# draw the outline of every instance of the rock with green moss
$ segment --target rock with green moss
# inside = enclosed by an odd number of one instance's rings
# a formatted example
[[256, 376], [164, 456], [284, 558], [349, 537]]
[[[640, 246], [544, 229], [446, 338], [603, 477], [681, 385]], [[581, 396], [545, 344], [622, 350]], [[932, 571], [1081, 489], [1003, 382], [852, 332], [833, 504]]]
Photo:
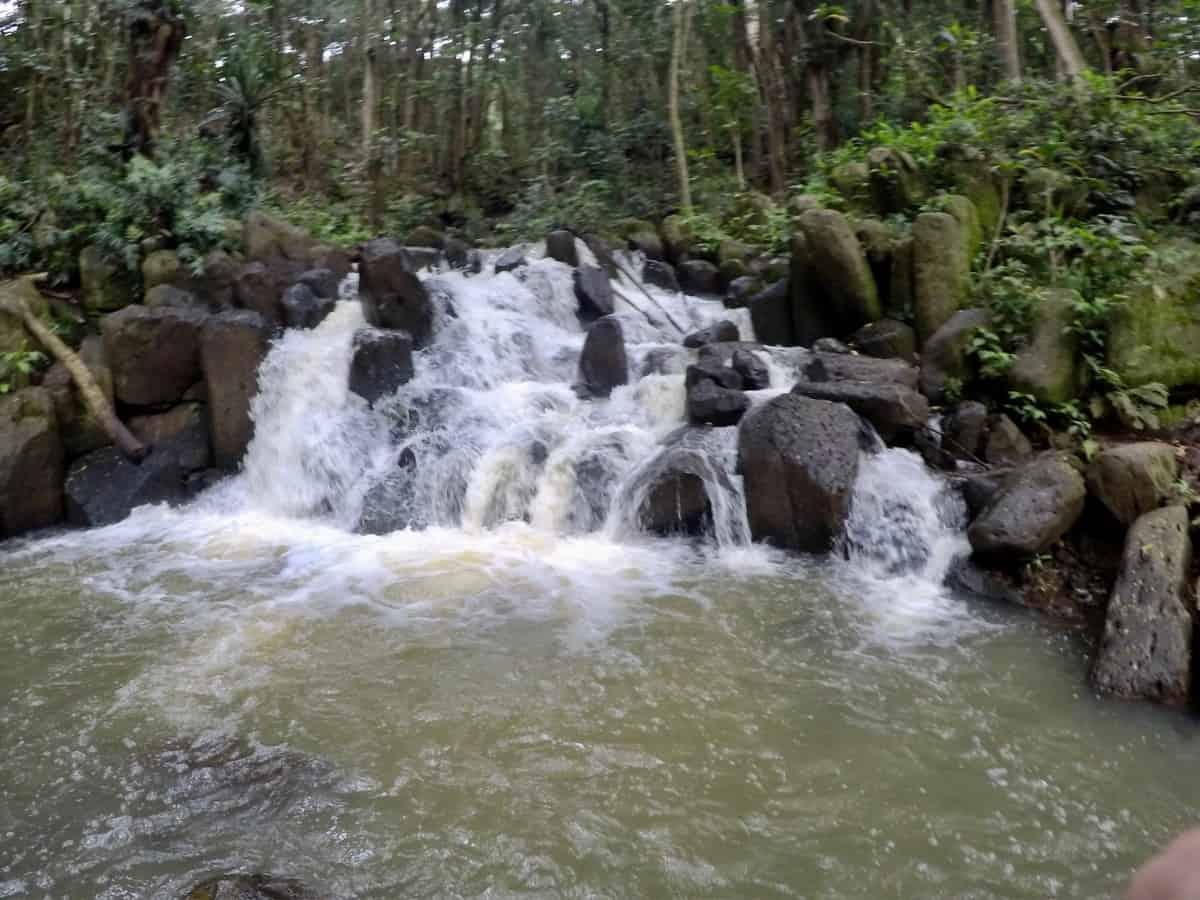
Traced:
[[1129, 387], [1158, 381], [1169, 388], [1200, 386], [1200, 245], [1189, 241], [1176, 241], [1160, 249], [1156, 265], [1139, 277], [1128, 301], [1119, 307], [1110, 328], [1107, 355], [1109, 365]]
[[695, 235], [693, 230], [681, 215], [672, 215], [665, 218], [660, 225], [659, 232], [667, 259], [676, 265], [688, 259], [693, 254], [695, 242]]
[[911, 321], [914, 307], [913, 240], [910, 234], [893, 240], [888, 288], [886, 292], [885, 312], [891, 317]]
[[1030, 395], [1042, 404], [1062, 404], [1077, 397], [1080, 390], [1080, 372], [1077, 334], [1071, 328], [1074, 317], [1073, 308], [1079, 298], [1076, 292], [1063, 289], [1047, 289], [1041, 293], [1034, 309], [1030, 335], [1026, 344], [1017, 354], [1005, 377], [1011, 390]]
[[964, 195], [954, 194], [946, 196], [944, 203], [944, 211], [953, 216], [959, 223], [962, 228], [968, 262], [972, 261], [983, 245], [984, 241], [983, 229], [979, 213], [974, 203]]
[[79, 262], [81, 293], [81, 301], [85, 309], [91, 313], [112, 312], [123, 308], [134, 302], [133, 288], [128, 274], [119, 260], [109, 257], [97, 245], [89, 245], [80, 253]]
[[952, 185], [955, 192], [968, 198], [976, 208], [985, 236], [993, 235], [1000, 219], [1002, 203], [1001, 185], [985, 155], [976, 148], [955, 144], [942, 146], [939, 152], [942, 171], [947, 182]]
[[787, 202], [787, 210], [793, 218], [799, 217], [810, 210], [822, 208], [823, 204], [819, 198], [810, 194], [798, 194], [790, 197]]
[[618, 224], [615, 230], [629, 249], [640, 251], [650, 260], [665, 260], [665, 250], [662, 240], [653, 224], [640, 220], [627, 220]]
[[810, 300], [826, 311], [827, 317], [839, 336], [843, 336], [882, 316], [882, 305], [863, 247], [845, 215], [833, 210], [811, 210], [800, 217], [799, 226], [807, 245]]
[[148, 254], [142, 262], [142, 277], [144, 293], [148, 293], [160, 285], [179, 286], [186, 274], [178, 255], [174, 250], [155, 250]]
[[50, 526], [61, 520], [63, 512], [63, 452], [53, 400], [49, 391], [41, 387], [30, 387], [0, 398], [0, 537], [12, 536], [31, 530]]
[[886, 311], [890, 306], [891, 275], [893, 255], [896, 239], [891, 229], [883, 222], [875, 217], [858, 221], [855, 226], [855, 232], [864, 250], [880, 299], [881, 305]]
[[962, 225], [952, 214], [940, 212], [930, 212], [919, 214], [912, 226], [913, 251], [913, 304], [916, 329], [921, 342], [927, 340], [961, 308], [968, 294], [969, 282], [969, 262], [966, 250], [967, 244]]
[[866, 161], [846, 162], [836, 167], [830, 172], [829, 179], [831, 183], [847, 202], [855, 206], [866, 206], [870, 200], [870, 169]]
[[882, 146], [870, 149], [867, 158], [869, 191], [873, 207], [881, 215], [890, 215], [904, 212], [918, 205], [924, 198], [927, 192], [924, 177], [912, 156], [903, 150]]

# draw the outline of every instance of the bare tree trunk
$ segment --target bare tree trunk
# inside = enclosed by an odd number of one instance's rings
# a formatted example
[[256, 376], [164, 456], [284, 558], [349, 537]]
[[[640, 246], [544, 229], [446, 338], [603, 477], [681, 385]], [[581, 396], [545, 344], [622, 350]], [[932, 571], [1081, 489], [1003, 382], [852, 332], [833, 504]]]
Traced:
[[673, 138], [681, 207], [686, 213], [692, 210], [692, 202], [685, 140], [680, 112], [679, 98], [680, 90], [680, 71], [687, 44], [687, 33], [690, 22], [691, 6], [689, 0], [677, 0], [673, 9], [673, 42], [670, 67], [668, 94], [669, 115]]
[[376, 10], [378, 0], [364, 0], [363, 27], [363, 94], [361, 112], [362, 146], [368, 190], [367, 216], [369, 227], [373, 230], [380, 229], [383, 207], [383, 193], [379, 183], [382, 172], [382, 167], [376, 135], [379, 99], [378, 59]]
[[824, 151], [833, 149], [837, 143], [837, 130], [830, 93], [829, 70], [819, 62], [807, 65], [805, 73], [815, 136], [818, 149]]
[[160, 128], [162, 106], [166, 95], [171, 68], [180, 51], [186, 30], [183, 20], [173, 12], [166, 0], [141, 0], [127, 15], [129, 50], [128, 72], [126, 84], [126, 126], [124, 150], [127, 157], [137, 154], [152, 156]]
[[[786, 188], [786, 160], [787, 156], [786, 133], [786, 89], [776, 65], [776, 50], [773, 36], [775, 23], [771, 20], [769, 4], [761, 0], [758, 4], [758, 30], [759, 46], [752, 59], [766, 111], [766, 136], [768, 181], [770, 193], [779, 194]], [[753, 53], [753, 44], [748, 41], [747, 45]]]
[[1059, 0], [1036, 0], [1036, 6], [1054, 46], [1059, 68], [1063, 78], [1074, 79], [1083, 74], [1088, 67], [1076, 41], [1070, 30], [1059, 6]]
[[1022, 79], [1019, 39], [1016, 24], [1016, 16], [1014, 0], [991, 0], [994, 30], [1003, 65], [1005, 78], [1012, 83], [1019, 83]]

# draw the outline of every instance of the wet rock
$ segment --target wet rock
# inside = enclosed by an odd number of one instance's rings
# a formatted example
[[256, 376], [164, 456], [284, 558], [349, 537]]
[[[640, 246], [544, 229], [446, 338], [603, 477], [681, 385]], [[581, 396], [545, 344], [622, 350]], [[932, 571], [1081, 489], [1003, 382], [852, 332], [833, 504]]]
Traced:
[[837, 327], [836, 333], [847, 334], [867, 323], [882, 318], [882, 306], [864, 251], [847, 218], [837, 211], [816, 209], [799, 216], [798, 224], [805, 237], [809, 263], [809, 281], [822, 296], [821, 305], [831, 316], [831, 324]]
[[336, 302], [332, 297], [320, 297], [308, 284], [297, 283], [286, 291], [282, 299], [283, 319], [286, 326], [293, 328], [311, 329], [319, 325], [334, 309]]
[[733, 309], [746, 307], [752, 297], [763, 289], [763, 283], [757, 276], [749, 275], [744, 275], [731, 280], [726, 290], [724, 301], [726, 308]]
[[648, 466], [639, 479], [639, 486], [644, 492], [638, 510], [639, 524], [646, 530], [663, 535], [683, 534], [698, 535], [711, 532], [713, 525], [713, 505], [707, 484], [720, 480], [729, 490], [733, 488], [723, 470], [713, 466], [704, 453], [689, 445], [686, 433], [680, 444], [666, 448]]
[[653, 285], [668, 291], [677, 292], [681, 289], [674, 267], [664, 261], [657, 259], [647, 259], [643, 267], [642, 280], [648, 285]]
[[576, 270], [574, 274], [574, 291], [579, 304], [579, 315], [585, 321], [591, 321], [598, 318], [611, 315], [614, 311], [614, 295], [608, 274], [601, 267], [586, 265]]
[[579, 261], [574, 234], [565, 230], [559, 230], [548, 233], [546, 240], [546, 256], [573, 267], [579, 265]]
[[828, 381], [849, 381], [879, 384], [893, 384], [916, 389], [918, 380], [918, 370], [902, 360], [882, 359], [843, 354], [813, 353], [801, 370], [802, 379], [813, 382]]
[[216, 468], [210, 468], [189, 473], [185, 477], [185, 493], [189, 499], [194, 498], [224, 481], [228, 474]]
[[308, 286], [318, 298], [337, 300], [339, 293], [340, 277], [330, 269], [311, 269], [301, 274], [298, 279], [298, 283]]
[[203, 309], [204, 305], [198, 297], [189, 291], [167, 284], [161, 284], [145, 292], [144, 305], [149, 308], [169, 307]]
[[1029, 341], [1016, 355], [1005, 377], [1010, 389], [1032, 396], [1042, 404], [1063, 404], [1073, 399], [1079, 394], [1078, 339], [1072, 328], [1074, 318], [1073, 303], [1079, 299], [1075, 291], [1051, 289], [1042, 292], [1035, 306]]
[[984, 444], [988, 430], [988, 409], [977, 401], [966, 401], [957, 405], [943, 420], [943, 444], [949, 453], [957, 458], [971, 460], [978, 459], [984, 451]]
[[864, 326], [853, 334], [850, 342], [861, 354], [880, 359], [895, 358], [910, 361], [915, 358], [916, 346], [915, 332], [908, 324], [892, 319], [882, 319]]
[[979, 472], [971, 473], [962, 477], [960, 484], [960, 490], [972, 518], [978, 516], [993, 500], [1001, 488], [1005, 485], [1016, 470], [1012, 468], [995, 468]]
[[677, 274], [681, 288], [688, 293], [698, 295], [720, 294], [721, 280], [718, 268], [710, 262], [703, 260], [690, 259], [677, 264]]
[[929, 404], [925, 397], [912, 389], [901, 385], [845, 381], [810, 382], [802, 380], [793, 387], [792, 393], [810, 398], [844, 404], [873, 426], [881, 439], [890, 444], [898, 442], [911, 442], [915, 431], [924, 427], [929, 416]]
[[125, 519], [134, 508], [147, 504], [168, 503], [173, 505], [186, 500], [185, 474], [176, 455], [168, 450], [152, 450], [148, 457], [139, 464], [130, 463], [116, 448], [107, 447], [86, 455], [70, 465], [65, 484], [67, 520], [73, 525], [88, 527], [111, 524]]
[[693, 424], [705, 424], [720, 427], [732, 426], [738, 423], [750, 407], [750, 400], [743, 392], [720, 386], [710, 379], [703, 379], [687, 389], [687, 412], [689, 420]]
[[994, 602], [1021, 605], [1024, 598], [1020, 588], [1008, 573], [989, 569], [980, 565], [969, 557], [965, 556], [956, 559], [948, 569], [945, 580], [946, 587], [982, 599]]
[[183, 472], [187, 473], [207, 468], [211, 463], [209, 428], [206, 412], [202, 405], [197, 403], [183, 403], [164, 413], [130, 418], [128, 424], [130, 430], [156, 453], [173, 454]]
[[421, 530], [427, 524], [416, 514], [415, 503], [416, 495], [413, 482], [415, 459], [411, 465], [401, 466], [370, 487], [364, 496], [359, 519], [355, 529], [357, 534], [384, 535], [407, 529]]
[[250, 404], [258, 390], [258, 369], [267, 352], [271, 329], [261, 316], [246, 310], [230, 310], [211, 317], [204, 324], [200, 337], [200, 354], [208, 396], [208, 413], [214, 466], [229, 470], [237, 467], [253, 435], [253, 423], [250, 417]]
[[201, 378], [200, 351], [200, 332], [206, 316], [195, 310], [170, 307], [150, 308], [134, 304], [104, 318], [101, 325], [106, 355], [112, 372], [115, 397], [122, 403], [138, 406], [174, 403], [182, 397], [185, 391]]
[[790, 394], [771, 400], [745, 417], [739, 429], [738, 444], [739, 469], [744, 477], [748, 519], [753, 539], [792, 549], [816, 552], [828, 551], [844, 526], [858, 469], [861, 422], [847, 406]]
[[970, 267], [963, 230], [958, 220], [948, 213], [931, 212], [919, 214], [912, 225], [913, 278], [915, 319], [917, 334], [923, 342], [933, 337], [958, 311], [967, 297]]
[[406, 237], [405, 244], [416, 247], [426, 248], [443, 249], [445, 245], [446, 237], [441, 231], [429, 226], [421, 225], [413, 229]]
[[985, 557], [1019, 558], [1033, 556], [1047, 550], [1073, 526], [1082, 512], [1086, 495], [1084, 479], [1069, 462], [1059, 457], [1049, 456], [1034, 461], [1018, 470], [1004, 485], [968, 530], [968, 538], [975, 553]]
[[1087, 481], [1089, 489], [1122, 524], [1128, 526], [1144, 514], [1161, 506], [1171, 497], [1179, 469], [1179, 464], [1174, 448], [1167, 444], [1156, 442], [1139, 442], [1109, 448], [1099, 453], [1088, 468]]
[[203, 881], [190, 890], [183, 900], [318, 900], [318, 895], [311, 892], [298, 880], [262, 874], [232, 874]]
[[952, 382], [958, 382], [960, 386], [969, 381], [973, 373], [968, 350], [971, 338], [978, 329], [987, 326], [990, 321], [988, 311], [981, 309], [968, 309], [957, 312], [922, 345], [920, 379], [920, 389], [934, 404], [944, 401], [947, 388]]
[[[60, 363], [55, 363], [44, 376], [42, 384], [52, 396], [66, 460], [70, 460], [111, 443], [107, 433], [86, 407], [67, 369]], [[112, 374], [108, 366], [102, 339], [97, 336], [90, 336], [81, 343], [78, 353], [109, 403], [114, 401]]]
[[740, 336], [737, 326], [728, 320], [722, 320], [703, 329], [691, 333], [684, 337], [683, 346], [690, 349], [696, 349], [708, 344], [723, 342], [738, 341]]
[[721, 387], [733, 390], [740, 390], [743, 386], [742, 376], [739, 372], [730, 366], [726, 365], [724, 361], [711, 359], [702, 359], [696, 364], [687, 367], [685, 378], [685, 387], [689, 389], [703, 381], [708, 380]]
[[987, 425], [987, 436], [984, 444], [983, 455], [985, 461], [990, 465], [1010, 465], [1026, 461], [1033, 453], [1032, 445], [1019, 428], [1007, 415], [1000, 414], [989, 419]]
[[747, 303], [757, 338], [764, 344], [772, 346], [794, 346], [796, 342], [795, 331], [792, 315], [790, 280], [782, 280], [773, 284], [765, 290], [751, 297]]
[[672, 375], [683, 374], [687, 367], [687, 361], [688, 355], [682, 347], [656, 347], [646, 352], [641, 364], [640, 373], [642, 377], [653, 374], [664, 375]]
[[524, 247], [519, 246], [505, 250], [497, 259], [494, 267], [496, 274], [507, 272], [511, 272], [528, 264]]
[[1186, 703], [1190, 694], [1193, 624], [1186, 593], [1192, 553], [1187, 510], [1182, 506], [1172, 506], [1150, 512], [1137, 519], [1126, 536], [1119, 574], [1109, 601], [1104, 632], [1091, 675], [1092, 684], [1100, 693], [1127, 699], [1147, 699], [1163, 703]]
[[406, 333], [373, 328], [364, 328], [356, 331], [353, 338], [353, 353], [350, 370], [349, 385], [351, 391], [371, 403], [395, 393], [397, 389], [412, 379], [414, 372], [412, 353], [413, 341]]
[[463, 269], [468, 267], [471, 249], [468, 243], [456, 237], [446, 237], [444, 245], [444, 253], [447, 264], [454, 269]]
[[770, 373], [768, 367], [755, 353], [742, 349], [734, 350], [732, 358], [732, 369], [741, 376], [744, 389], [749, 390], [762, 390], [770, 387]]
[[405, 249], [413, 266], [414, 272], [426, 269], [432, 269], [440, 265], [442, 261], [442, 252], [436, 248], [430, 247], [405, 245]]
[[621, 323], [616, 317], [608, 316], [595, 321], [588, 330], [580, 358], [579, 373], [580, 383], [590, 397], [607, 397], [615, 387], [629, 383], [629, 367]]
[[29, 387], [0, 398], [0, 537], [7, 537], [60, 522], [63, 514], [63, 472], [64, 456], [51, 392], [41, 387]]
[[130, 279], [119, 260], [109, 257], [97, 245], [88, 245], [80, 254], [79, 263], [81, 302], [86, 311], [94, 314], [118, 310], [134, 302], [135, 297]]
[[390, 239], [377, 239], [367, 243], [363, 248], [360, 264], [360, 289], [365, 317], [370, 324], [380, 328], [403, 330], [409, 334], [416, 348], [423, 347], [432, 335], [434, 308], [428, 291], [415, 274], [411, 259], [402, 246]]
[[852, 353], [850, 349], [847, 345], [836, 339], [831, 337], [822, 337], [813, 342], [812, 349], [817, 352], [842, 355], [846, 355]]

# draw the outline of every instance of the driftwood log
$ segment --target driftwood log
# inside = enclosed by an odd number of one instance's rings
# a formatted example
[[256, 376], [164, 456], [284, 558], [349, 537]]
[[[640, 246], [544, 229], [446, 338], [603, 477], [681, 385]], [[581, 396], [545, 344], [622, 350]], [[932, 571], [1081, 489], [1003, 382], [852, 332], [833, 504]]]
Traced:
[[[0, 283], [0, 310], [20, 319], [27, 331], [34, 336], [48, 354], [65, 366], [88, 410], [115, 445], [131, 462], [140, 463], [148, 454], [151, 448], [131, 433], [118, 416], [82, 359], [63, 342], [30, 308], [16, 286], [19, 282]], [[27, 279], [31, 285], [39, 276], [32, 276]]]

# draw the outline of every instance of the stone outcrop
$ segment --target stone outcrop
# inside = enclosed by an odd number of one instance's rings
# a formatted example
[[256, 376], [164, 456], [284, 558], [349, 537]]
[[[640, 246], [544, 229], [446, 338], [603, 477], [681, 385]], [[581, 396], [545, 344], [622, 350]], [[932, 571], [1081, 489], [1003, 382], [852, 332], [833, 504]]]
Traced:
[[771, 400], [745, 417], [739, 428], [738, 453], [739, 467], [744, 479], [748, 520], [754, 540], [768, 541], [780, 547], [813, 552], [826, 552], [841, 532], [849, 511], [851, 496], [858, 469], [861, 424], [857, 416], [845, 405], [788, 394]]
[[1104, 630], [1091, 675], [1092, 683], [1099, 693], [1129, 699], [1148, 699], [1165, 703], [1186, 703], [1190, 694], [1194, 602], [1189, 595], [1188, 582], [1192, 551], [1187, 510], [1181, 506], [1171, 506], [1141, 515], [1127, 533], [1118, 577], [1110, 597]]
[[215, 315], [206, 321], [200, 335], [200, 356], [208, 393], [208, 412], [214, 466], [229, 470], [237, 467], [253, 435], [253, 423], [250, 417], [250, 405], [258, 389], [258, 369], [268, 349], [270, 328], [261, 316], [247, 310], [232, 310]]
[[1086, 496], [1085, 480], [1071, 463], [1057, 456], [1047, 456], [1029, 463], [1013, 474], [997, 492], [987, 507], [969, 527], [968, 538], [975, 553], [987, 557], [1024, 558], [1045, 552], [1075, 524], [1082, 512]]
[[990, 465], [1006, 466], [1022, 462], [1033, 456], [1032, 444], [1015, 423], [1007, 415], [1001, 414], [989, 418], [986, 425], [987, 430], [983, 445], [983, 458]]
[[588, 330], [580, 357], [579, 372], [580, 385], [589, 397], [608, 397], [614, 388], [629, 383], [629, 364], [626, 352], [623, 330], [620, 322], [616, 317], [608, 316], [595, 321]]
[[433, 334], [434, 307], [428, 292], [417, 276], [411, 258], [401, 245], [394, 240], [382, 238], [368, 242], [363, 248], [360, 264], [360, 289], [365, 317], [370, 324], [381, 328], [402, 330], [410, 334], [416, 348], [424, 346]]
[[[814, 305], [823, 311], [825, 320], [832, 329], [831, 336], [846, 336], [863, 325], [881, 318], [883, 312], [876, 285], [868, 264], [865, 252], [847, 218], [837, 211], [816, 209], [799, 216], [798, 225], [805, 239], [807, 258], [803, 283], [792, 284], [793, 290], [804, 304]], [[809, 335], [799, 334], [800, 343], [807, 343]], [[812, 334], [811, 339], [828, 335]], [[793, 280], [797, 273], [793, 268]]]
[[1143, 515], [1161, 506], [1171, 497], [1179, 469], [1179, 464], [1174, 448], [1167, 444], [1148, 441], [1109, 447], [1095, 456], [1087, 471], [1088, 488], [1122, 524], [1128, 526]]
[[122, 403], [135, 406], [149, 406], [175, 403], [201, 378], [200, 334], [205, 318], [204, 314], [193, 309], [170, 307], [151, 308], [134, 304], [104, 318], [101, 324], [105, 351], [112, 373], [115, 397]]
[[34, 529], [47, 527], [60, 521], [63, 514], [63, 451], [51, 392], [41, 387], [29, 387], [0, 398], [0, 537], [8, 537]]

